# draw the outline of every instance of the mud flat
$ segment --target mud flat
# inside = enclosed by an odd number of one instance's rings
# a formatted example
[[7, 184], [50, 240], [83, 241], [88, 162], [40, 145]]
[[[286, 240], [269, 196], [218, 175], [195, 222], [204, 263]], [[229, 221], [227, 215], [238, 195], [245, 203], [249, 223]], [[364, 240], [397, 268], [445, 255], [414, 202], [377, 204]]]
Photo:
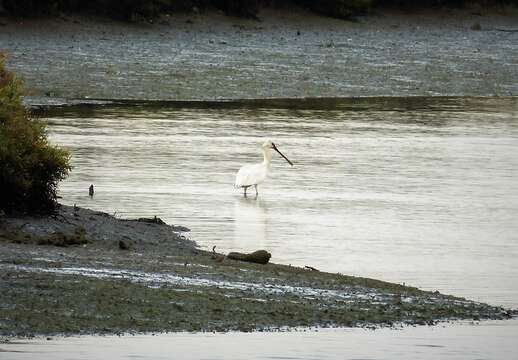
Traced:
[[479, 8], [432, 10], [415, 12], [387, 11], [361, 18], [354, 22], [323, 17], [300, 10], [281, 11], [265, 10], [259, 14], [260, 21], [229, 17], [216, 13], [168, 16], [153, 23], [125, 23], [96, 18], [63, 16], [51, 19], [16, 20], [1, 18], [0, 49], [9, 53], [8, 66], [25, 78], [31, 102], [41, 103], [75, 99], [203, 100], [321, 97], [400, 96], [513, 96], [518, 94], [518, 9], [493, 7], [489, 10]]
[[111, 215], [80, 208], [61, 206], [56, 216], [40, 218], [24, 217], [14, 218], [2, 217], [0, 225], [0, 334], [7, 336], [29, 336], [41, 334], [83, 334], [186, 331], [272, 330], [298, 326], [345, 327], [371, 327], [407, 324], [433, 324], [439, 321], [497, 319], [505, 319], [516, 316], [515, 311], [397, 284], [277, 264], [260, 265], [236, 261], [198, 249], [185, 235], [186, 228], [163, 224], [154, 219], [144, 221], [119, 219]]

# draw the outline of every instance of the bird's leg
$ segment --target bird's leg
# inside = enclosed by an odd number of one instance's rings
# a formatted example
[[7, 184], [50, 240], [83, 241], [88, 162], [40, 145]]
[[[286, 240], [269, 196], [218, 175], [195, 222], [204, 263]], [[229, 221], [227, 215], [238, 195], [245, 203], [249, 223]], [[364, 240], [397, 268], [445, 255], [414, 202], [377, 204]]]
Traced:
[[244, 188], [244, 196], [246, 199], [247, 195], [247, 188], [249, 187], [246, 186], [242, 187]]
[[254, 186], [255, 187], [256, 197], [258, 196], [258, 188], [256, 183]]

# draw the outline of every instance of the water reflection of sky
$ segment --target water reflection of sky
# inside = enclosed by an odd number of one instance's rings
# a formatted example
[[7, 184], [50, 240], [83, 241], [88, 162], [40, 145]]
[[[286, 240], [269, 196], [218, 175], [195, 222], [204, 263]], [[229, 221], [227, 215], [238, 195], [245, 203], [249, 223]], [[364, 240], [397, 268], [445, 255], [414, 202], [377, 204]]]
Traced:
[[[241, 104], [213, 107], [204, 106], [168, 107], [89, 107], [87, 113], [71, 108], [50, 113], [51, 140], [72, 149], [74, 170], [60, 188], [64, 203], [91, 207], [123, 216], [159, 216], [170, 223], [185, 225], [192, 229], [191, 237], [203, 247], [211, 249], [215, 244], [219, 251], [252, 251], [263, 248], [271, 252], [273, 261], [405, 283], [497, 304], [518, 306], [517, 224], [518, 206], [518, 128], [516, 99], [421, 98], [381, 99], [367, 99], [307, 101], [286, 104], [273, 102], [270, 109], [263, 103], [252, 107]], [[295, 164], [292, 169], [279, 157], [274, 157], [271, 177], [260, 189], [259, 199], [241, 197], [241, 191], [233, 188], [235, 171], [243, 164], [262, 161], [259, 146], [265, 137], [271, 137]], [[94, 200], [88, 198], [87, 189], [92, 182], [97, 187]]]
[[460, 360], [483, 359], [506, 360], [515, 358], [517, 351], [515, 341], [518, 334], [518, 320], [482, 322], [479, 326], [469, 323], [448, 325], [409, 327], [401, 329], [326, 329], [315, 331], [304, 331], [305, 329], [287, 332], [259, 333], [208, 333], [198, 334], [188, 333], [123, 336], [89, 336], [23, 340], [0, 345], [8, 358], [13, 360], [32, 359], [36, 356], [42, 360], [57, 360], [74, 358], [78, 360], [105, 359], [108, 353], [112, 360], [133, 358], [146, 359], [168, 359], [175, 358], [188, 360], [193, 359], [235, 360], [248, 359], [325, 359], [329, 360], [342, 359], [380, 359], [401, 360], [410, 359], [433, 360], [439, 359]]

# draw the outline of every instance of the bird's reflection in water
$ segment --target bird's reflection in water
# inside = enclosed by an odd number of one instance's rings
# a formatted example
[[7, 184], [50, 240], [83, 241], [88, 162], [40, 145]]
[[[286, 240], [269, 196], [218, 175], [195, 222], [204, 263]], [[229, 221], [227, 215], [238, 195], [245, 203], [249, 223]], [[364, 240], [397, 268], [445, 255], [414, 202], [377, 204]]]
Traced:
[[268, 207], [266, 202], [259, 197], [236, 197], [234, 204], [234, 222], [235, 226], [234, 231], [234, 246], [236, 251], [253, 251], [264, 248], [266, 242], [268, 219]]

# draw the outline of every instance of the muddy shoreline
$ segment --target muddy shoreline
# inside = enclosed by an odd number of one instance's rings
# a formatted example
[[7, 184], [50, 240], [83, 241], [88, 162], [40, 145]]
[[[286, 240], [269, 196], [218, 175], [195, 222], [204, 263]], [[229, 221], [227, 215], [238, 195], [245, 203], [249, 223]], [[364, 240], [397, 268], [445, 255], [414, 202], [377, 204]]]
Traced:
[[[198, 249], [185, 235], [186, 228], [133, 220], [117, 219], [111, 215], [80, 208], [62, 206], [56, 216], [41, 219], [27, 217], [1, 218], [0, 255], [0, 335], [7, 336], [59, 335], [191, 331], [241, 331], [274, 330], [289, 327], [373, 327], [406, 324], [432, 324], [443, 321], [458, 320], [506, 319], [517, 315], [516, 311], [402, 285], [276, 264], [261, 265], [236, 261]], [[60, 232], [65, 236], [72, 236], [80, 225], [83, 229], [83, 242], [79, 244], [54, 244], [40, 240]], [[121, 239], [129, 243], [129, 250], [120, 246]]]
[[67, 16], [50, 19], [1, 19], [0, 48], [9, 54], [8, 66], [25, 78], [30, 100], [52, 103], [56, 99], [80, 99], [178, 100], [182, 101], [281, 98], [386, 96], [512, 96], [518, 94], [518, 45], [516, 27], [518, 11], [514, 8], [488, 10], [464, 9], [423, 10], [414, 12], [388, 11], [363, 18], [353, 22], [319, 16], [302, 10], [284, 11], [265, 10], [260, 15], [261, 21], [227, 17], [221, 13], [176, 15], [152, 24], [118, 22], [100, 18]]
[[[15, 21], [1, 18], [0, 49], [9, 52], [9, 67], [25, 78], [28, 104], [82, 103], [89, 99], [107, 99], [183, 101], [281, 98], [391, 96], [516, 96], [518, 92], [518, 33], [502, 31], [515, 28], [518, 12], [475, 13], [452, 9], [436, 12], [379, 14], [354, 23], [298, 12], [261, 14], [262, 21], [228, 18], [221, 15], [179, 15], [155, 24], [130, 24], [89, 17]], [[0, 217], [0, 335], [13, 336], [132, 333], [137, 332], [264, 330], [301, 326], [378, 327], [399, 324], [433, 324], [439, 321], [505, 319], [518, 315], [516, 311], [397, 284], [276, 264], [260, 265], [229, 260], [198, 249], [181, 226], [125, 220], [112, 215], [63, 205], [57, 215], [48, 219]]]

